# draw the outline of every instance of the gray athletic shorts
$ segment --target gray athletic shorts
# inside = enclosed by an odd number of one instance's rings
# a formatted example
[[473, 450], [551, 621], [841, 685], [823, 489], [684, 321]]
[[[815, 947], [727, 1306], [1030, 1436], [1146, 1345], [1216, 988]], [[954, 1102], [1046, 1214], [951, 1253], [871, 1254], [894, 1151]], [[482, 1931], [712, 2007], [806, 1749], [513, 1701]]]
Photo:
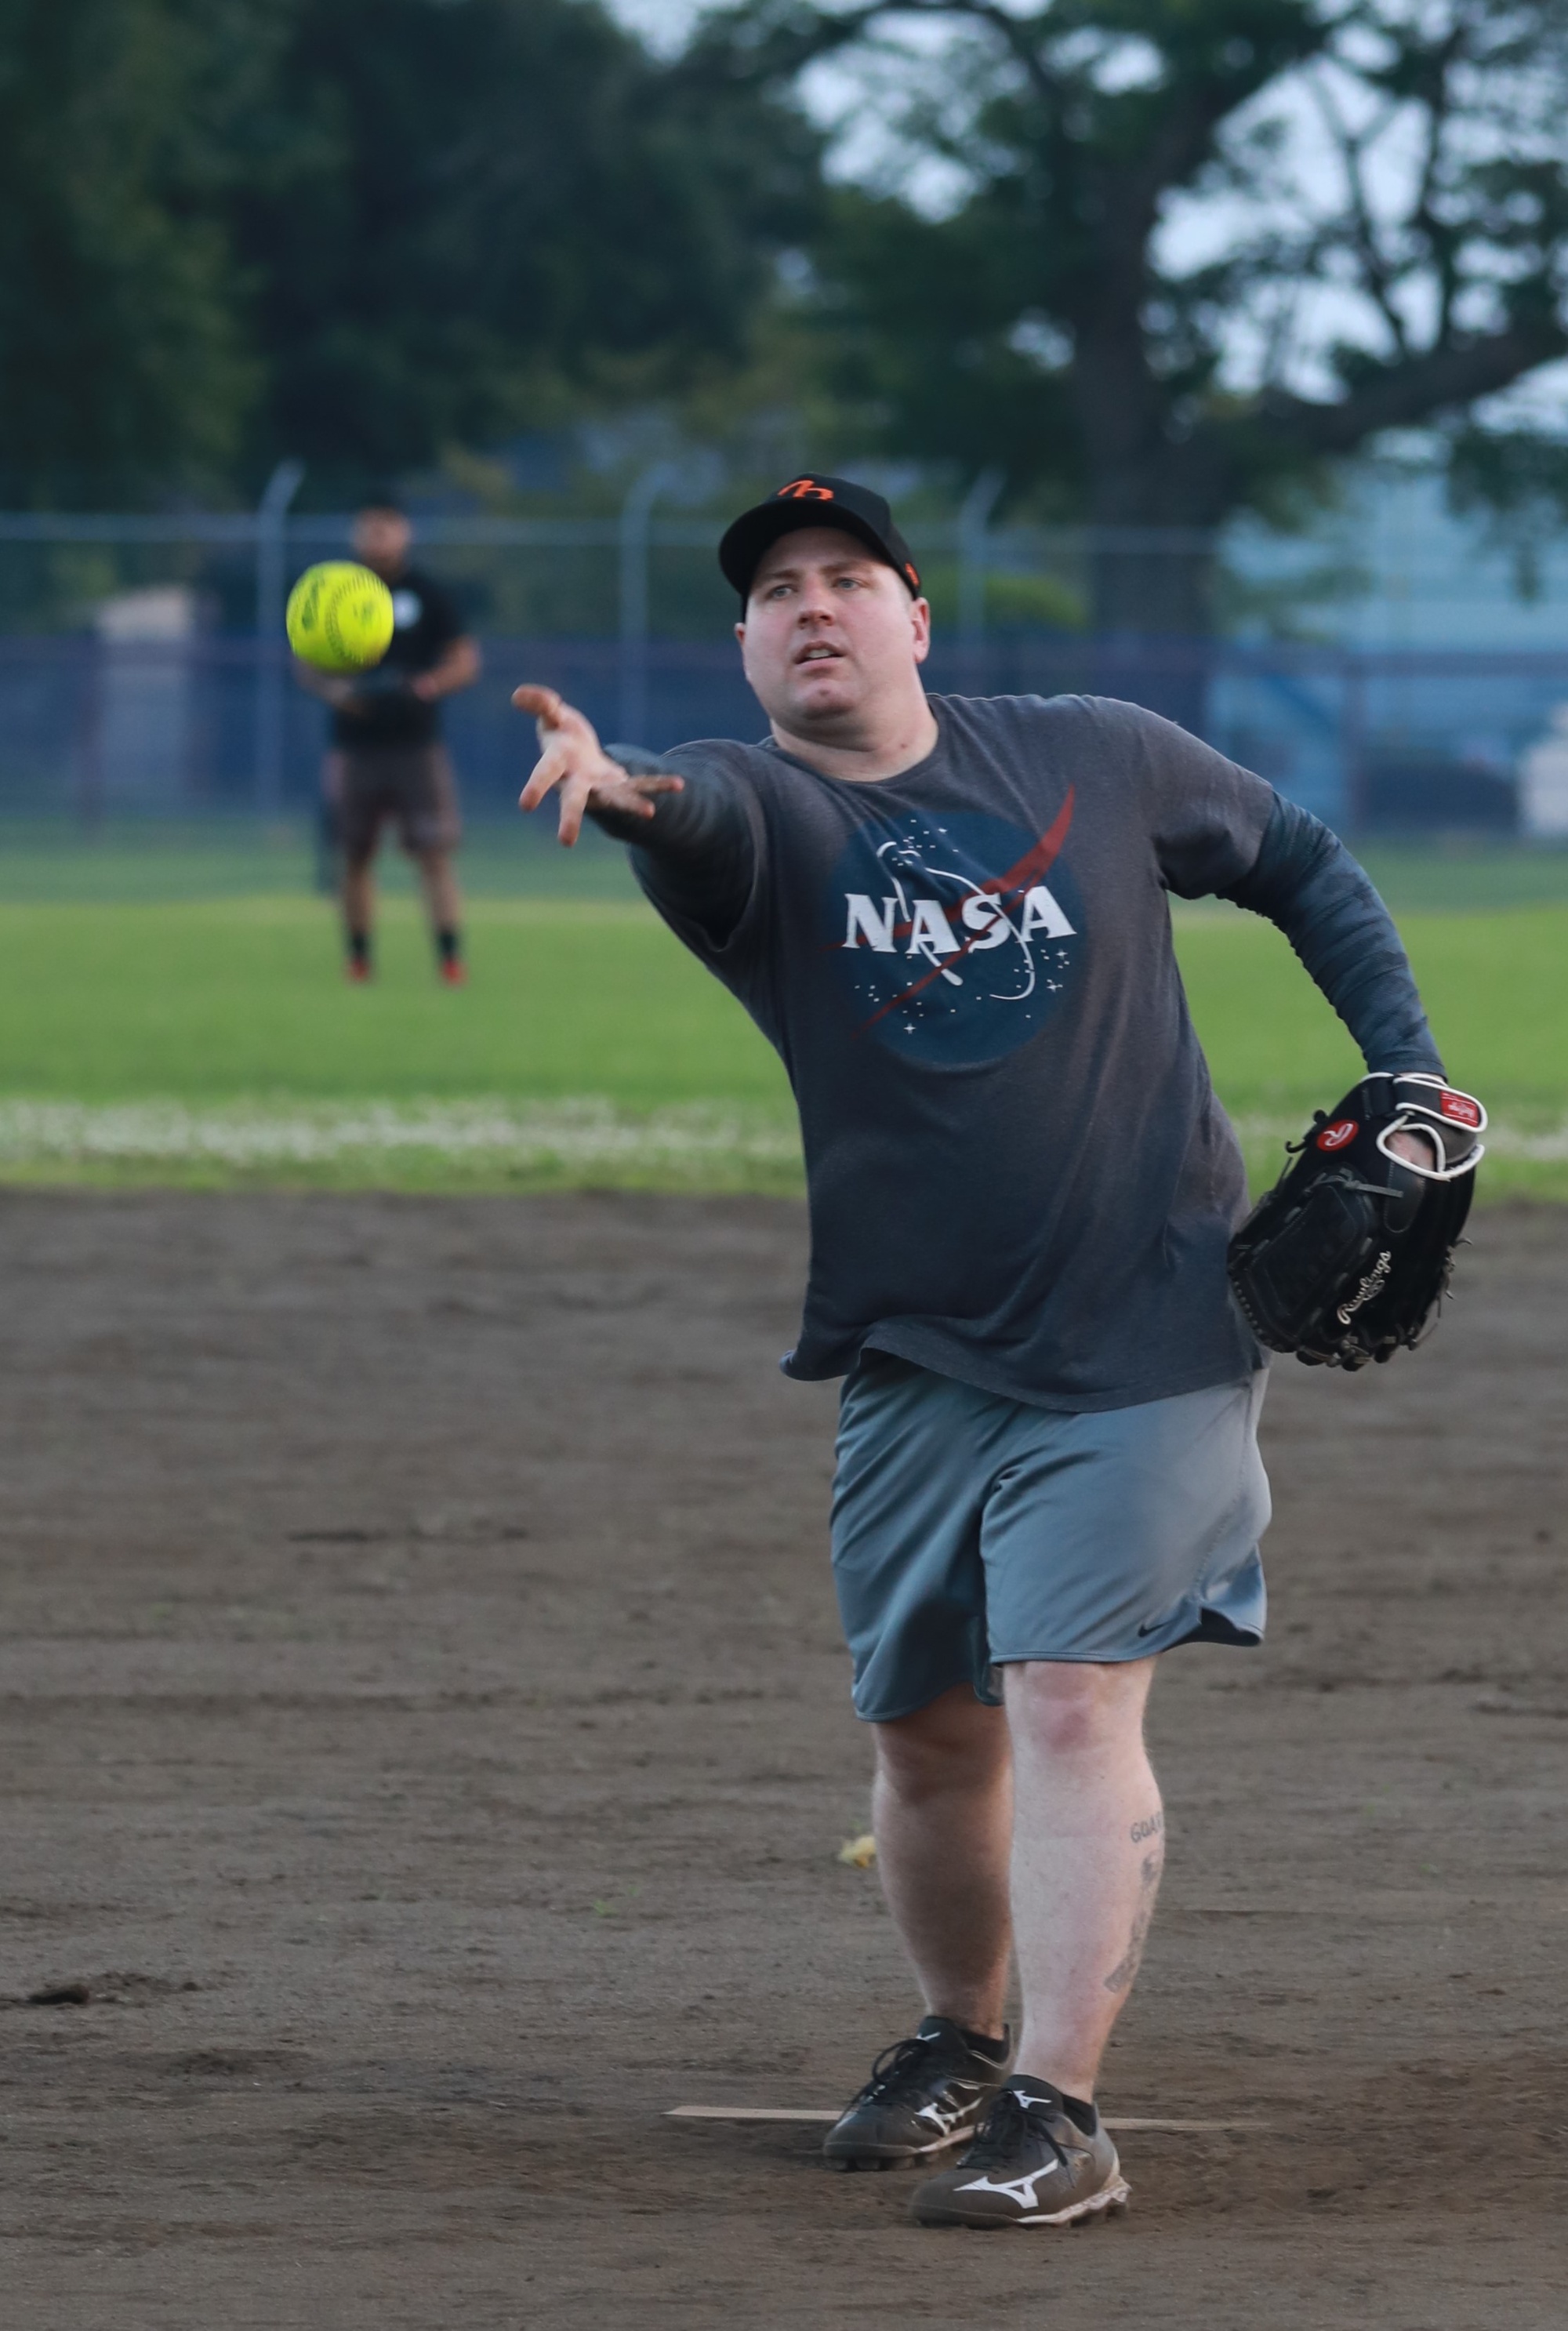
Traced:
[[832, 1514], [832, 1561], [841, 1618], [853, 1659], [855, 1711], [866, 1720], [888, 1721], [910, 1713], [965, 1681], [987, 1703], [1001, 1699], [998, 1665], [1024, 1660], [1117, 1662], [1143, 1658], [1188, 1641], [1259, 1643], [1267, 1611], [1259, 1540], [1270, 1518], [1269, 1490], [1255, 1439], [1267, 1372], [1237, 1383], [1100, 1413], [1061, 1413], [1028, 1406], [870, 1351], [847, 1379], [841, 1399]]
[[363, 864], [373, 857], [384, 823], [394, 823], [404, 850], [411, 854], [455, 849], [461, 836], [455, 776], [445, 747], [438, 741], [337, 748], [328, 755], [324, 792], [336, 811], [338, 844], [351, 864]]

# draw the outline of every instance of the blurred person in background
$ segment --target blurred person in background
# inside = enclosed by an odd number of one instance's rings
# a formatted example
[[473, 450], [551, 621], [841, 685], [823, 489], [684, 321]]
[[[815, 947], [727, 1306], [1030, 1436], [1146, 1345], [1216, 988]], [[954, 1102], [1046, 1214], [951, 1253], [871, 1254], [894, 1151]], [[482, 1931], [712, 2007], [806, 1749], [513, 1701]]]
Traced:
[[461, 900], [451, 861], [461, 831], [454, 773], [441, 733], [439, 700], [473, 683], [480, 671], [480, 656], [444, 586], [408, 559], [413, 529], [405, 514], [390, 501], [377, 501], [358, 512], [351, 536], [354, 556], [383, 578], [392, 592], [395, 630], [382, 662], [362, 674], [329, 675], [296, 661], [300, 684], [332, 707], [330, 738], [323, 769], [324, 799], [340, 872], [348, 978], [362, 983], [373, 975], [374, 862], [383, 824], [394, 822], [402, 845], [417, 864], [442, 981], [456, 986], [466, 979], [461, 940]]

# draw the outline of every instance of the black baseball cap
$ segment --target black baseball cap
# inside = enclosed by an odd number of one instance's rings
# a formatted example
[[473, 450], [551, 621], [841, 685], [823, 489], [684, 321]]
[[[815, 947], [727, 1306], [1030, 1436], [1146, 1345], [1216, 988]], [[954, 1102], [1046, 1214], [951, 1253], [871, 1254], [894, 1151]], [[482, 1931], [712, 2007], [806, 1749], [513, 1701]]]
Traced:
[[808, 528], [832, 527], [852, 534], [900, 576], [913, 595], [918, 595], [922, 585], [908, 544], [895, 524], [887, 500], [864, 485], [823, 473], [801, 473], [736, 519], [727, 530], [717, 549], [721, 569], [746, 605], [755, 574], [765, 552], [786, 533]]

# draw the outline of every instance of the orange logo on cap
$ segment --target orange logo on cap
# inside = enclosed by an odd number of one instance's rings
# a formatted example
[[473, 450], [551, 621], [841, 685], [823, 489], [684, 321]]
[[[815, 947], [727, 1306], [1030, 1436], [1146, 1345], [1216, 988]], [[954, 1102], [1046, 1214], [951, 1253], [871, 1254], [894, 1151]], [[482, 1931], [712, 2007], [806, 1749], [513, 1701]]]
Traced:
[[778, 490], [774, 499], [793, 499], [798, 500], [808, 499], [832, 501], [835, 497], [832, 490], [820, 484], [809, 476], [794, 480]]

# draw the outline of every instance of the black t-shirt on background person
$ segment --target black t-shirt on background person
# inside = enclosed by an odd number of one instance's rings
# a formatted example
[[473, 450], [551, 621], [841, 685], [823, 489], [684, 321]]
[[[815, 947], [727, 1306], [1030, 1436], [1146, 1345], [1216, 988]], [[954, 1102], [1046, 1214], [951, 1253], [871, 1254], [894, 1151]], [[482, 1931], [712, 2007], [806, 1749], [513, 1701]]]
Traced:
[[391, 642], [380, 663], [365, 675], [364, 711], [334, 710], [331, 726], [332, 743], [343, 750], [367, 746], [407, 746], [433, 742], [440, 734], [439, 707], [416, 696], [406, 683], [435, 667], [453, 641], [464, 635], [464, 627], [451, 596], [439, 582], [418, 567], [408, 566], [389, 585], [394, 603], [394, 628]]

